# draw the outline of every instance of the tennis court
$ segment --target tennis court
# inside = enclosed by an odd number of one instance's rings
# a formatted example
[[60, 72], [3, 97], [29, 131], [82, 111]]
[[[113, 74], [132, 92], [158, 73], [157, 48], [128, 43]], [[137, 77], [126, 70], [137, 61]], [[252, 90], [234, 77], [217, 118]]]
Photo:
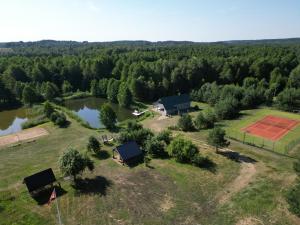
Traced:
[[298, 125], [299, 121], [280, 117], [269, 115], [247, 127], [242, 129], [242, 131], [255, 136], [262, 137], [269, 140], [276, 141], [280, 139], [291, 130]]

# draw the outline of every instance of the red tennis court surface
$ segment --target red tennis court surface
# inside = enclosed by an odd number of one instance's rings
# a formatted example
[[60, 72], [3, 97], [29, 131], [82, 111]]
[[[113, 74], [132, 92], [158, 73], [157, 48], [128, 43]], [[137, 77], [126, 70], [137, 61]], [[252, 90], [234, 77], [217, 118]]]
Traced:
[[241, 129], [244, 131], [250, 134], [257, 136], [275, 141], [280, 139], [282, 137], [287, 133], [299, 123], [299, 121], [273, 116], [269, 115], [245, 128]]

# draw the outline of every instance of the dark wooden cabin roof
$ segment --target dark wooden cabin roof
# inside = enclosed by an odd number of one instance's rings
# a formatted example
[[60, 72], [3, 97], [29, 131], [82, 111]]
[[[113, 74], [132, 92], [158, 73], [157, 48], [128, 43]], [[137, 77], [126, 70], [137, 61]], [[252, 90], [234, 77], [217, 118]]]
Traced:
[[127, 161], [142, 154], [142, 151], [135, 141], [131, 141], [117, 147], [116, 146], [116, 150], [119, 154], [123, 161]]
[[183, 103], [188, 103], [190, 102], [190, 98], [188, 94], [184, 94], [180, 95], [177, 95], [165, 97], [162, 97], [158, 102], [164, 105], [164, 108], [167, 110], [174, 109], [176, 105], [185, 104]]
[[24, 178], [24, 182], [26, 185], [29, 192], [31, 192], [43, 187], [47, 185], [51, 184], [56, 181], [55, 175], [54, 174], [51, 168], [45, 170], [34, 174], [30, 176]]

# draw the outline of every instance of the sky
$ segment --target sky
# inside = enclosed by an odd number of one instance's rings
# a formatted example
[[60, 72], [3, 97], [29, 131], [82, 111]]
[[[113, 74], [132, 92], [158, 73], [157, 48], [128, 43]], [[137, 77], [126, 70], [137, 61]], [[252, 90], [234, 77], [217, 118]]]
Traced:
[[140, 40], [157, 41], [164, 41], [168, 40], [208, 42], [213, 41], [266, 39], [300, 37], [300, 0], [0, 0], [0, 42], [17, 41], [32, 41], [48, 39], [59, 40], [92, 41]]

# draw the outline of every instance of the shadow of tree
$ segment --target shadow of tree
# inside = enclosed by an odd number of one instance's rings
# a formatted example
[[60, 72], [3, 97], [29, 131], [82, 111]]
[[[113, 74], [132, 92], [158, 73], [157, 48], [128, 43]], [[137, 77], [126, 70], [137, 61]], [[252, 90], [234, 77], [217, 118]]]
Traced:
[[231, 160], [238, 162], [252, 163], [256, 163], [257, 162], [256, 160], [244, 155], [240, 154], [239, 152], [229, 151], [220, 151], [217, 153]]
[[74, 190], [75, 188], [77, 193], [88, 194], [90, 193], [95, 194], [106, 195], [107, 188], [112, 185], [112, 182], [105, 178], [106, 177], [99, 176], [97, 176], [93, 178], [86, 178], [82, 179], [82, 178], [77, 179], [73, 185]]
[[53, 190], [54, 187], [55, 189], [57, 198], [61, 197], [62, 196], [68, 192], [64, 190], [64, 189], [59, 186], [55, 186], [53, 187], [44, 189], [33, 195], [32, 194], [32, 198], [39, 204], [37, 205], [43, 205], [47, 203], [48, 203], [49, 200]]
[[201, 164], [199, 165], [198, 166], [198, 167], [209, 171], [215, 174], [217, 171], [217, 164], [213, 162], [213, 161], [208, 158], [204, 158]]
[[102, 160], [110, 158], [112, 156], [105, 150], [101, 150], [101, 152], [100, 150], [98, 154], [93, 153], [95, 154], [92, 154], [92, 156], [98, 159]]

